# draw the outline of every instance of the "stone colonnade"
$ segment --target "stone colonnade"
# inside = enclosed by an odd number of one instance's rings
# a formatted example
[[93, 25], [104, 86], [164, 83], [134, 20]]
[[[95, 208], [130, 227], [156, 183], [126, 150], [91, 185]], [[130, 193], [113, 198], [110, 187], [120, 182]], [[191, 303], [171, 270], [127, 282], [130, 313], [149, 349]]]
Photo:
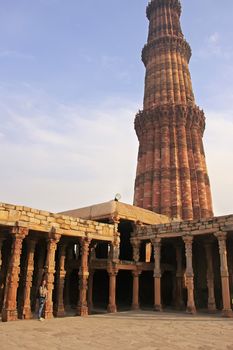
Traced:
[[[0, 235], [0, 301], [2, 321], [12, 321], [19, 318], [24, 319], [31, 319], [33, 316], [33, 298], [36, 305], [36, 299], [41, 281], [45, 279], [47, 283], [48, 295], [45, 306], [44, 315], [46, 319], [52, 318], [54, 314], [57, 318], [65, 315], [65, 300], [64, 296], [69, 294], [69, 287], [68, 282], [65, 287], [66, 278], [70, 277], [66, 273], [66, 261], [69, 257], [70, 253], [68, 246], [69, 239], [65, 239], [53, 229], [48, 234], [43, 235], [46, 251], [46, 256], [39, 251], [36, 262], [35, 257], [36, 251], [40, 245], [41, 235], [37, 237], [35, 233], [24, 227], [15, 226], [11, 229], [2, 237]], [[85, 316], [88, 314], [88, 304], [87, 295], [88, 283], [91, 284], [91, 277], [89, 280], [89, 249], [91, 240], [88, 236], [71, 239], [80, 245], [80, 261], [78, 261], [79, 270], [78, 274], [79, 282], [79, 298], [76, 311], [76, 315]], [[10, 239], [12, 240], [8, 260], [3, 261], [3, 245], [5, 241]], [[4, 270], [6, 272], [4, 278]]]
[[[226, 243], [227, 237], [227, 232], [218, 231], [211, 238], [207, 238], [204, 240], [204, 244], [206, 255], [207, 274], [206, 275], [208, 291], [208, 311], [211, 313], [216, 311], [216, 305], [214, 287], [213, 251], [214, 238], [217, 239], [219, 249], [220, 265], [221, 286], [222, 294], [222, 302], [223, 306], [222, 315], [226, 317], [232, 317], [230, 290], [227, 251]], [[185, 255], [186, 265], [185, 274], [183, 273], [182, 260], [182, 242], [175, 242], [176, 261], [177, 265], [176, 278], [176, 298], [175, 302], [177, 309], [182, 309], [184, 305], [182, 293], [183, 285], [183, 278], [185, 275], [185, 284], [187, 291], [187, 302], [186, 309], [188, 313], [194, 314], [196, 313], [196, 309], [194, 297], [194, 282], [193, 259], [193, 244], [194, 236], [187, 234], [182, 237], [185, 249]], [[162, 311], [161, 292], [161, 248], [162, 240], [159, 236], [150, 241], [152, 242], [154, 249], [154, 311]], [[137, 271], [135, 274], [137, 281], [134, 281], [133, 288], [133, 300], [138, 300], [138, 277], [139, 275]], [[140, 244], [140, 240], [133, 240], [134, 258], [137, 262], [139, 260], [138, 253]], [[139, 302], [137, 301], [137, 307], [139, 306]]]

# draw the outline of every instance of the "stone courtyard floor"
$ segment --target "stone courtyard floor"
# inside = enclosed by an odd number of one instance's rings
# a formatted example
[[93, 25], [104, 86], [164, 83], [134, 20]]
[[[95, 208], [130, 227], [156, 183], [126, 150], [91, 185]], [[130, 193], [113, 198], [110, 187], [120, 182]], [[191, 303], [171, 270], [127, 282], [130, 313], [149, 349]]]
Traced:
[[58, 319], [46, 320], [40, 323], [38, 320], [22, 321], [18, 321], [6, 323], [0, 323], [0, 350], [26, 349], [51, 350], [70, 350], [68, 349], [88, 350], [92, 349], [97, 350], [129, 350], [133, 349], [148, 350], [192, 349], [207, 350], [213, 349], [220, 350], [222, 349], [233, 350], [233, 319], [224, 319], [219, 316], [211, 316], [203, 315], [191, 316], [184, 313], [156, 313], [148, 311], [142, 311], [138, 312], [125, 312], [114, 314], [107, 314], [93, 315], [86, 318], [74, 317], [69, 317]]

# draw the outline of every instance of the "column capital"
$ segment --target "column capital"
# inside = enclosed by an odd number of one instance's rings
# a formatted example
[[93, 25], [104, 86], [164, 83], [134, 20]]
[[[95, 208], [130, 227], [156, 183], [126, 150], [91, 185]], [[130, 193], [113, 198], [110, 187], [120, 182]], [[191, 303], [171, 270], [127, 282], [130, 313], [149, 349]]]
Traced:
[[217, 232], [215, 232], [214, 235], [218, 240], [219, 241], [226, 241], [227, 237], [227, 232], [219, 231]]
[[161, 278], [162, 274], [161, 275], [161, 271], [158, 271], [154, 270], [154, 272], [153, 277], [157, 278]]
[[141, 240], [139, 238], [133, 237], [131, 238], [130, 239], [130, 243], [131, 243], [133, 247], [139, 247], [141, 243]]
[[186, 245], [191, 244], [192, 244], [193, 240], [194, 237], [190, 234], [187, 234], [182, 237], [182, 238], [184, 242]]
[[151, 243], [152, 243], [154, 247], [159, 247], [157, 248], [161, 247], [162, 239], [160, 237], [156, 237], [151, 239]]
[[82, 246], [88, 246], [88, 248], [92, 240], [90, 237], [86, 236], [84, 237], [79, 238], [79, 242], [81, 245]]
[[28, 235], [29, 231], [30, 230], [26, 227], [18, 226], [17, 222], [16, 224], [13, 228], [12, 226], [12, 230], [11, 232], [12, 236], [16, 238], [17, 239], [22, 239], [22, 240]]
[[115, 274], [115, 277], [118, 273], [119, 269], [115, 266], [110, 265], [109, 267], [108, 265], [107, 271], [109, 275], [110, 276], [114, 276]]
[[61, 234], [56, 233], [56, 228], [52, 227], [50, 231], [49, 230], [48, 235], [47, 242], [54, 243], [56, 243], [56, 245], [59, 241], [61, 237]]
[[109, 223], [113, 224], [117, 224], [117, 226], [120, 222], [120, 217], [117, 215], [111, 215], [109, 218]]
[[141, 275], [142, 271], [138, 270], [132, 270], [132, 273], [133, 277], [139, 277]]

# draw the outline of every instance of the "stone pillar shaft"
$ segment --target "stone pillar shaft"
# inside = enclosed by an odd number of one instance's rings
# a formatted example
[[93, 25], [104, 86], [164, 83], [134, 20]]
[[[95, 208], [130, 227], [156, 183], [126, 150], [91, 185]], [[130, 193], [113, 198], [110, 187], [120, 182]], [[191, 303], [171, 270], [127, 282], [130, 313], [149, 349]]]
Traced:
[[64, 286], [66, 274], [65, 264], [66, 254], [66, 244], [62, 244], [59, 248], [59, 252], [58, 257], [59, 265], [57, 273], [57, 303], [55, 311], [55, 316], [58, 317], [62, 317], [65, 315], [64, 302]]
[[25, 278], [25, 282], [23, 298], [23, 302], [21, 314], [21, 318], [26, 319], [31, 319], [32, 317], [31, 304], [31, 295], [32, 281], [34, 269], [34, 256], [36, 244], [36, 240], [27, 239], [27, 258], [26, 265]]
[[192, 249], [193, 237], [188, 235], [183, 237], [184, 242], [185, 244], [186, 264], [186, 277], [187, 297], [187, 312], [192, 314], [196, 313], [196, 310], [194, 298], [194, 277], [192, 261]]
[[154, 269], [154, 310], [157, 311], [162, 311], [161, 298], [161, 267], [160, 263], [161, 251], [161, 240], [160, 238], [156, 238], [152, 240], [152, 243], [154, 247], [154, 258], [155, 262]]
[[81, 266], [79, 272], [79, 301], [78, 305], [77, 314], [80, 316], [87, 316], [88, 314], [87, 296], [88, 282], [89, 273], [88, 268], [88, 263], [89, 247], [91, 240], [85, 237], [81, 239]]
[[2, 313], [2, 321], [12, 321], [18, 319], [17, 304], [17, 292], [19, 280], [20, 266], [20, 259], [22, 248], [23, 239], [28, 235], [28, 229], [21, 227], [14, 227], [12, 230], [13, 240], [12, 244], [11, 255], [7, 276], [5, 291], [3, 308]]
[[3, 243], [5, 239], [4, 237], [0, 237], [0, 313], [2, 309], [3, 296], [4, 290], [4, 275], [3, 268], [2, 253], [2, 249]]
[[109, 298], [108, 311], [109, 313], [113, 313], [117, 312], [116, 299], [116, 278], [118, 271], [116, 270], [111, 270], [113, 271], [109, 271]]
[[140, 308], [139, 297], [139, 277], [141, 272], [137, 271], [132, 271], [133, 277], [133, 291], [132, 306], [132, 310], [138, 310]]
[[224, 317], [233, 317], [231, 306], [230, 294], [229, 281], [229, 275], [227, 259], [227, 249], [226, 245], [227, 233], [225, 232], [219, 232], [215, 234], [215, 235], [218, 240], [219, 251], [220, 257], [220, 269], [221, 275], [222, 293], [223, 309], [222, 313]]
[[133, 249], [133, 261], [136, 263], [138, 263], [140, 259], [140, 247], [141, 243], [140, 240], [132, 238], [131, 240], [131, 244]]
[[48, 239], [47, 244], [47, 249], [46, 268], [45, 266], [46, 272], [46, 278], [47, 284], [48, 294], [45, 306], [45, 317], [46, 319], [53, 318], [53, 304], [52, 295], [54, 287], [54, 283], [55, 265], [55, 254], [57, 247], [57, 245], [60, 239], [60, 235], [53, 233], [52, 233], [50, 238]]

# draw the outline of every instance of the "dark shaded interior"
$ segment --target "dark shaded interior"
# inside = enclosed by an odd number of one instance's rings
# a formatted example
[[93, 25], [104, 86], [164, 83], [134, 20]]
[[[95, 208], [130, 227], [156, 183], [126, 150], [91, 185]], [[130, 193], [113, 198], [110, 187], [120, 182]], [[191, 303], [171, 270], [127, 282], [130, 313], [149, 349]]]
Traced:
[[118, 309], [118, 310], [123, 309], [130, 309], [132, 304], [132, 293], [133, 285], [132, 287], [133, 281], [132, 272], [127, 270], [120, 270], [117, 275], [116, 286], [116, 302]]
[[142, 308], [153, 307], [154, 303], [154, 282], [153, 271], [143, 271], [140, 277], [139, 281], [139, 301], [140, 305]]
[[109, 288], [109, 279], [108, 274], [106, 270], [97, 270], [94, 272], [93, 279], [93, 303], [94, 307], [105, 309], [107, 309], [108, 302]]

